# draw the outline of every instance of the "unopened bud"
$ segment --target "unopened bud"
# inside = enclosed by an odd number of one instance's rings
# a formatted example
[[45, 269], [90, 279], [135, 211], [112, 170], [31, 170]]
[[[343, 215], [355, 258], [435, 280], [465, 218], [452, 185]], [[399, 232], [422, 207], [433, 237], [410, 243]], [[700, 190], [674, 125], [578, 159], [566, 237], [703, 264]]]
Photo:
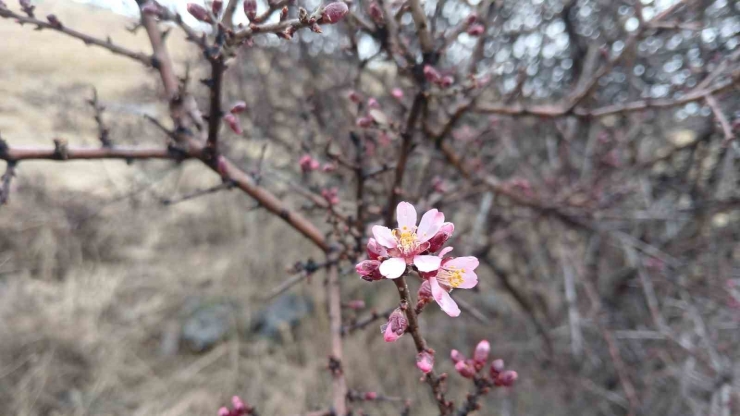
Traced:
[[224, 116], [223, 119], [228, 125], [234, 133], [241, 135], [243, 131], [240, 124], [240, 121], [234, 114], [230, 113]]
[[237, 413], [238, 414], [243, 414], [247, 409], [247, 407], [238, 396], [233, 396], [232, 398], [232, 402], [233, 408]]
[[476, 371], [473, 365], [468, 361], [458, 361], [455, 365], [456, 371], [463, 377], [471, 379], [475, 377]]
[[388, 322], [381, 327], [381, 331], [383, 332], [385, 342], [394, 342], [403, 335], [408, 327], [408, 321], [404, 313], [400, 308], [396, 308], [391, 314], [388, 319]]
[[441, 76], [437, 70], [433, 67], [429, 65], [425, 65], [423, 71], [424, 75], [427, 81], [434, 83], [436, 83], [440, 80]]
[[233, 114], [238, 114], [244, 112], [247, 108], [247, 104], [243, 101], [239, 101], [235, 103], [234, 103], [230, 111]]
[[462, 353], [455, 349], [451, 350], [450, 356], [453, 361], [453, 362], [457, 363], [461, 361], [464, 361], [465, 359], [464, 355]]
[[312, 158], [309, 154], [304, 154], [299, 160], [299, 165], [302, 171], [305, 173], [318, 169], [319, 165], [319, 162]]
[[348, 6], [343, 2], [335, 2], [331, 3], [324, 7], [321, 18], [322, 23], [334, 24], [341, 20], [348, 12]]
[[62, 26], [61, 22], [58, 19], [54, 14], [48, 14], [47, 17], [48, 22], [53, 26], [57, 28], [61, 28]]
[[313, 23], [311, 26], [311, 30], [315, 33], [319, 33], [319, 34], [323, 33], [321, 27], [317, 23]]
[[513, 385], [516, 381], [518, 379], [518, 375], [516, 371], [509, 370], [499, 375], [495, 382], [496, 385], [509, 387]]
[[334, 188], [330, 188], [324, 189], [321, 192], [322, 197], [325, 199], [330, 206], [337, 205], [340, 201], [338, 195], [338, 190], [335, 186]]
[[368, 242], [366, 247], [366, 251], [368, 256], [371, 260], [377, 260], [381, 257], [386, 257], [388, 254], [386, 249], [381, 245], [373, 238], [370, 238]]
[[454, 231], [454, 223], [448, 222], [443, 224], [439, 230], [429, 241], [429, 251], [433, 253], [441, 249], [442, 247], [449, 239], [452, 235]]
[[470, 26], [467, 30], [468, 35], [472, 36], [476, 36], [476, 37], [481, 35], [485, 32], [485, 28], [483, 25], [479, 24], [475, 24]]
[[358, 127], [365, 128], [369, 127], [373, 125], [374, 120], [370, 117], [364, 116], [366, 117], [361, 117], [356, 120], [356, 124]]
[[443, 88], [447, 88], [451, 86], [454, 82], [454, 78], [453, 77], [448, 75], [443, 77], [439, 80], [438, 85]]
[[366, 400], [376, 400], [378, 396], [379, 395], [375, 392], [366, 392], [364, 398]]
[[397, 99], [399, 100], [404, 98], [404, 93], [402, 89], [398, 88], [394, 88], [392, 91], [392, 96]]
[[281, 21], [285, 20], [288, 16], [288, 14], [289, 10], [287, 6], [284, 6], [281, 10], [280, 15], [280, 19]]
[[430, 352], [426, 351], [421, 351], [423, 352], [418, 353], [416, 359], [416, 365], [425, 375], [433, 370], [434, 360], [434, 356]]
[[485, 364], [488, 358], [490, 351], [490, 343], [486, 340], [481, 340], [477, 345], [474, 351], [473, 360], [477, 369], [482, 368]]
[[429, 280], [425, 280], [420, 286], [417, 293], [417, 299], [419, 303], [425, 304], [432, 301], [433, 297]]
[[381, 262], [376, 260], [366, 260], [357, 264], [355, 267], [356, 272], [360, 275], [362, 279], [370, 282], [379, 280], [383, 279], [383, 277], [379, 270]]
[[362, 100], [362, 96], [357, 92], [353, 90], [347, 94], [347, 97], [354, 103], [359, 104]]
[[244, 11], [246, 15], [250, 21], [255, 19], [256, 15], [257, 9], [257, 4], [255, 0], [244, 0], [243, 7]]
[[478, 17], [476, 13], [472, 13], [466, 17], [465, 22], [466, 25], [471, 25], [477, 21]]
[[375, 109], [380, 109], [380, 105], [376, 99], [374, 98], [369, 98], [367, 104], [368, 108]]
[[364, 300], [352, 300], [348, 302], [347, 303], [346, 307], [353, 310], [357, 310], [364, 309], [366, 305]]
[[213, 0], [211, 4], [212, 11], [215, 16], [219, 16], [222, 10], [223, 6], [223, 1], [221, 0]]
[[383, 23], [384, 21], [384, 15], [382, 9], [377, 2], [373, 1], [370, 5], [368, 9], [368, 13], [374, 22], [379, 23]]
[[198, 4], [192, 3], [187, 3], [187, 10], [193, 17], [199, 21], [204, 22], [211, 22], [210, 16], [208, 15], [208, 11], [203, 7]]
[[231, 412], [225, 407], [221, 407], [218, 412], [218, 416], [230, 416], [231, 414]]
[[496, 359], [491, 363], [490, 368], [490, 375], [492, 379], [496, 379], [500, 373], [504, 370], [504, 361], [501, 359]]
[[146, 3], [141, 7], [141, 12], [146, 15], [156, 16], [160, 16], [160, 11], [159, 6], [155, 3], [151, 1], [150, 1]]

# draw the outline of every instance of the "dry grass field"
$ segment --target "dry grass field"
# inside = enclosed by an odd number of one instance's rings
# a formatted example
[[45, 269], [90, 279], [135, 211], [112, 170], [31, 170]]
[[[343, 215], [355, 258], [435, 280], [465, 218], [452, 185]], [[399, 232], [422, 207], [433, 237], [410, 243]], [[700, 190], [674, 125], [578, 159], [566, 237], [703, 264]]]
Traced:
[[[331, 379], [326, 369], [328, 319], [324, 305], [323, 276], [317, 275], [307, 284], [291, 289], [294, 294], [313, 301], [313, 310], [293, 329], [283, 326], [275, 337], [267, 338], [249, 330], [266, 303], [261, 295], [289, 276], [285, 267], [319, 254], [283, 223], [264, 212], [250, 209], [253, 203], [241, 194], [226, 192], [166, 207], [159, 200], [218, 182], [218, 177], [195, 165], [176, 166], [169, 163], [135, 163], [132, 167], [116, 160], [57, 164], [52, 162], [22, 163], [10, 203], [0, 209], [0, 415], [211, 415], [235, 393], [258, 405], [262, 415], [287, 415], [327, 406]], [[120, 143], [160, 142], [164, 138], [142, 120], [141, 114], [163, 115], [157, 76], [137, 64], [70, 39], [0, 21], [0, 134], [13, 145], [50, 144], [53, 137], [64, 137], [72, 143], [95, 145], [97, 138], [92, 112], [86, 102], [94, 85], [106, 106], [114, 140]], [[419, 414], [426, 414], [428, 390], [419, 384], [418, 374], [412, 370], [414, 354], [411, 339], [385, 345], [375, 325], [346, 339], [349, 387], [360, 390], [376, 390], [413, 400]], [[453, 369], [445, 356], [454, 345], [471, 345], [481, 337], [492, 337], [515, 324], [503, 298], [496, 298], [497, 327], [485, 326], [465, 316], [453, 328], [438, 310], [425, 313], [423, 324], [431, 328], [431, 343], [441, 351], [437, 365], [443, 372]], [[43, 1], [43, 13], [55, 12], [66, 25], [100, 36], [110, 35], [115, 41], [137, 50], [147, 50], [144, 33], [132, 34], [125, 29], [132, 22], [108, 12], [62, 1]], [[507, 358], [519, 371], [522, 382], [513, 397], [499, 391], [486, 399], [490, 415], [501, 406], [517, 406], [524, 415], [528, 404], [548, 402], [547, 393], [531, 391], [525, 358], [539, 349], [538, 344], [510, 342], [494, 344], [494, 353]], [[195, 309], [226, 305], [229, 326], [223, 339], [204, 351], [195, 351], [181, 338], [182, 328]], [[343, 274], [345, 292], [383, 310], [394, 303], [395, 291], [368, 285], [351, 273]], [[180, 68], [193, 56], [183, 39], [173, 38], [169, 46]], [[367, 405], [368, 414], [398, 414], [397, 404]], [[468, 386], [458, 380], [452, 382], [451, 397], [460, 399]], [[484, 297], [470, 292], [462, 298], [481, 303]], [[492, 287], [485, 272], [481, 272], [482, 287]], [[526, 340], [528, 334], [511, 335]]]

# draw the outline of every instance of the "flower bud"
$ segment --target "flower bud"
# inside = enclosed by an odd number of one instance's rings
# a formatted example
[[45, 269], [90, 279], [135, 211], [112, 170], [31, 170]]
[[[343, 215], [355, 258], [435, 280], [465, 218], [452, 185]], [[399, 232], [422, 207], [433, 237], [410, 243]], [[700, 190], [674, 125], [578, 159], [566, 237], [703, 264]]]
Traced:
[[299, 159], [299, 165], [302, 171], [305, 173], [318, 169], [319, 165], [319, 161], [314, 160], [310, 155], [306, 154]]
[[516, 381], [518, 379], [518, 375], [516, 371], [509, 370], [499, 375], [497, 379], [495, 380], [494, 384], [498, 386], [504, 386], [509, 387], [513, 385]]
[[385, 131], [381, 131], [378, 136], [377, 141], [379, 146], [384, 147], [390, 145], [391, 141], [390, 137]]
[[478, 17], [476, 13], [472, 13], [466, 17], [465, 22], [466, 25], [471, 25], [477, 21]]
[[223, 119], [228, 125], [234, 133], [241, 135], [243, 131], [241, 127], [239, 119], [233, 114], [229, 113], [224, 116]]
[[376, 392], [366, 392], [364, 398], [364, 399], [369, 401], [377, 399], [378, 395]]
[[470, 362], [466, 361], [458, 361], [455, 365], [455, 370], [462, 376], [470, 379], [474, 378], [476, 374], [476, 370]]
[[218, 416], [230, 416], [231, 414], [231, 412], [225, 407], [221, 407], [218, 412]]
[[438, 85], [443, 88], [447, 88], [451, 86], [454, 82], [454, 78], [453, 77], [448, 75], [443, 77], [439, 80]]
[[193, 17], [199, 21], [204, 22], [210, 22], [211, 20], [207, 10], [203, 7], [197, 4], [193, 3], [187, 3], [187, 10]]
[[58, 18], [53, 14], [49, 14], [48, 16], [47, 14], [47, 21], [53, 26], [57, 28], [61, 28], [63, 26], [62, 25]]
[[483, 25], [479, 24], [475, 24], [470, 26], [467, 30], [468, 35], [472, 36], [476, 36], [476, 37], [481, 35], [485, 32], [485, 28]]
[[434, 360], [434, 356], [430, 352], [426, 351], [421, 351], [423, 352], [418, 353], [416, 359], [416, 365], [425, 375], [433, 370]]
[[326, 163], [321, 168], [323, 172], [333, 172], [335, 171], [337, 167], [336, 164], [330, 163]]
[[211, 4], [212, 11], [215, 16], [219, 16], [222, 10], [223, 6], [223, 0], [213, 0]]
[[439, 230], [429, 241], [429, 252], [433, 253], [439, 251], [442, 247], [449, 239], [452, 235], [454, 231], [454, 223], [448, 222], [443, 224]]
[[381, 257], [387, 257], [388, 255], [387, 250], [381, 245], [373, 238], [370, 238], [367, 243], [366, 250], [368, 257], [372, 260], [377, 260]]
[[504, 370], [504, 361], [501, 359], [496, 359], [491, 363], [490, 368], [490, 375], [492, 379], [496, 379], [500, 373]]
[[350, 100], [355, 103], [358, 104], [362, 101], [362, 96], [357, 92], [353, 90], [352, 90], [347, 95]]
[[474, 351], [473, 360], [477, 369], [482, 368], [485, 364], [488, 358], [490, 351], [490, 343], [486, 340], [481, 340], [477, 345]]
[[247, 108], [247, 104], [243, 101], [237, 101], [239, 102], [235, 102], [230, 110], [231, 114], [238, 114], [244, 112]]
[[453, 361], [453, 362], [457, 363], [465, 360], [465, 359], [464, 355], [457, 350], [456, 349], [452, 349], [454, 350], [451, 350], [450, 356]]
[[243, 4], [243, 8], [246, 15], [250, 21], [255, 19], [257, 10], [257, 4], [255, 0], [245, 0]]
[[321, 18], [321, 22], [324, 23], [332, 24], [336, 23], [344, 17], [348, 12], [348, 6], [343, 2], [335, 2], [331, 3], [324, 7]]
[[368, 9], [368, 13], [372, 20], [376, 23], [383, 23], [384, 21], [384, 15], [382, 9], [377, 2], [373, 1], [370, 5]]
[[380, 327], [383, 333], [385, 342], [394, 342], [404, 334], [408, 326], [408, 321], [402, 310], [400, 308], [396, 308], [390, 315], [387, 323]]
[[364, 300], [358, 299], [356, 300], [352, 300], [347, 303], [346, 307], [353, 310], [357, 310], [364, 309], [366, 305]]
[[432, 83], [436, 83], [440, 80], [441, 76], [437, 70], [433, 67], [429, 65], [425, 65], [423, 71], [424, 75], [427, 81]]
[[397, 99], [399, 100], [404, 98], [404, 93], [402, 89], [398, 88], [394, 88], [392, 91], [392, 96]]
[[369, 98], [367, 104], [368, 108], [375, 109], [380, 109], [380, 105], [376, 99], [374, 98]]
[[425, 280], [420, 286], [417, 293], [417, 302], [421, 305], [423, 305], [430, 302], [434, 299], [432, 294], [431, 287], [429, 280]]
[[361, 117], [357, 119], [356, 124], [358, 127], [365, 128], [369, 127], [373, 125], [374, 120], [370, 117], [364, 116], [366, 117]]
[[338, 195], [338, 190], [335, 186], [334, 188], [330, 188], [324, 189], [321, 192], [322, 197], [325, 199], [330, 206], [337, 205], [340, 201]]
[[355, 267], [356, 272], [361, 276], [363, 280], [370, 281], [375, 281], [383, 279], [383, 277], [379, 270], [381, 262], [376, 260], [366, 260], [357, 264]]

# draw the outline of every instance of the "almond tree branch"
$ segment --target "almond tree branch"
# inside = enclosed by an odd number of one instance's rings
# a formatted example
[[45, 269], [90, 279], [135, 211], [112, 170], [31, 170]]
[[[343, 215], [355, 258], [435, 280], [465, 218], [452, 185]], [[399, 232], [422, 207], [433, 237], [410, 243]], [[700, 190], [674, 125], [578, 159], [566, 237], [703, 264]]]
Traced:
[[344, 416], [348, 414], [347, 404], [346, 402], [348, 391], [342, 363], [343, 354], [342, 339], [342, 322], [341, 291], [339, 283], [338, 268], [336, 264], [336, 253], [332, 253], [327, 262], [332, 262], [328, 268], [328, 279], [327, 283], [329, 310], [331, 338], [331, 346], [330, 367], [333, 377], [333, 412], [338, 416]]

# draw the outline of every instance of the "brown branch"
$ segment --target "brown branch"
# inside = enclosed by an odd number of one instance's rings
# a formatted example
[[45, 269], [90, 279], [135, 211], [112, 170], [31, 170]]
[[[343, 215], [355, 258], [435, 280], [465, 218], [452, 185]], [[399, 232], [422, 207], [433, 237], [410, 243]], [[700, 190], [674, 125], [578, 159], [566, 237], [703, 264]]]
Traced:
[[113, 143], [110, 139], [110, 130], [105, 123], [103, 119], [103, 114], [105, 107], [100, 104], [97, 91], [94, 87], [93, 90], [93, 98], [90, 100], [88, 102], [94, 110], [94, 118], [98, 127], [98, 136], [101, 143], [104, 147], [111, 147]]
[[12, 180], [15, 175], [15, 168], [17, 163], [14, 161], [7, 161], [6, 171], [0, 180], [0, 205], [6, 204], [9, 199], [11, 183]]
[[191, 149], [192, 151], [188, 153], [172, 148], [142, 148], [120, 147], [102, 148], [66, 147], [63, 156], [59, 151], [59, 147], [51, 148], [17, 148], [14, 147], [6, 149], [4, 153], [0, 153], [0, 159], [8, 161], [35, 160], [52, 160], [57, 161], [80, 160], [111, 159], [136, 160], [149, 159], [162, 159], [181, 160], [193, 157], [198, 157], [197, 149]]
[[154, 64], [151, 57], [143, 53], [135, 52], [112, 43], [110, 39], [104, 40], [98, 39], [62, 25], [57, 25], [30, 17], [15, 13], [8, 9], [4, 9], [0, 8], [0, 17], [3, 18], [13, 19], [20, 24], [31, 24], [36, 26], [40, 29], [50, 29], [67, 35], [82, 41], [87, 45], [94, 45], [106, 49], [115, 54], [127, 57], [135, 60], [147, 66], [153, 66]]
[[721, 126], [723, 131], [724, 137], [723, 145], [725, 146], [735, 139], [732, 129], [731, 125], [718, 102], [711, 94], [706, 94], [705, 99], [706, 103], [708, 104]]
[[434, 51], [434, 47], [427, 19], [423, 8], [421, 4], [420, 0], [409, 0], [408, 3], [412, 16], [417, 32], [423, 54], [424, 54], [424, 63], [430, 61], [430, 56]]
[[362, 319], [356, 321], [348, 325], [343, 326], [342, 331], [342, 335], [345, 336], [353, 332], [364, 328], [381, 318], [387, 319], [390, 315], [396, 308], [396, 306], [392, 306], [394, 307], [389, 308], [382, 312], [378, 313], [377, 311], [373, 310], [370, 315]]
[[332, 257], [327, 260], [332, 264], [328, 267], [328, 278], [327, 284], [331, 338], [331, 348], [330, 367], [332, 371], [333, 379], [333, 412], [338, 416], [345, 416], [348, 412], [346, 400], [348, 392], [342, 364], [343, 353], [342, 340], [342, 322], [341, 299], [341, 289], [339, 284], [338, 267], [336, 264], [336, 253], [332, 253]]

